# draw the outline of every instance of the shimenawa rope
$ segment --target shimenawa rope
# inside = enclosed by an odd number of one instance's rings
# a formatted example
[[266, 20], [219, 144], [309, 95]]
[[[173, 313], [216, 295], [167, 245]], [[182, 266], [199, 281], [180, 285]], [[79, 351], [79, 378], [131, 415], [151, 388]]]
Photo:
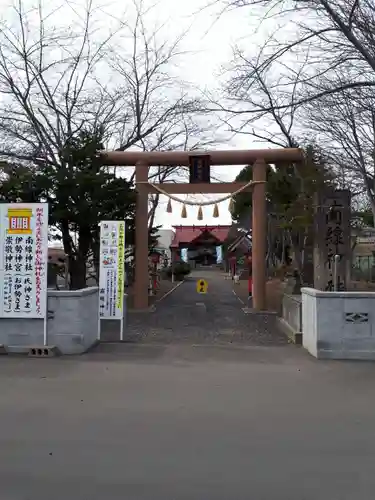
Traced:
[[[148, 184], [161, 194], [166, 196], [174, 201], [187, 205], [192, 206], [207, 206], [217, 204], [225, 201], [237, 195], [243, 191], [247, 188], [253, 185], [258, 184], [264, 183], [267, 181], [251, 181], [247, 183], [243, 186], [234, 192], [222, 198], [215, 200], [211, 200], [203, 202], [185, 200], [181, 200], [181, 199], [164, 191], [160, 186], [160, 184], [156, 184], [150, 183], [146, 181], [138, 182], [140, 184]], [[202, 193], [196, 193], [199, 194], [204, 194]]]

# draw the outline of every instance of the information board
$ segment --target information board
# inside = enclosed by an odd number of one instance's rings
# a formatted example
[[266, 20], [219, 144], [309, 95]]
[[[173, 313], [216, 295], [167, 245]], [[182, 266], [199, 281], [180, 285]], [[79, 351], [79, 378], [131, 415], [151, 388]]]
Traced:
[[48, 252], [48, 203], [29, 204], [25, 203], [16, 203], [14, 204], [0, 204], [0, 317], [7, 318], [47, 318], [47, 274]]
[[125, 241], [125, 221], [102, 221], [100, 227], [100, 263], [99, 286], [99, 318], [117, 319], [122, 320], [123, 316], [124, 284], [124, 263]]

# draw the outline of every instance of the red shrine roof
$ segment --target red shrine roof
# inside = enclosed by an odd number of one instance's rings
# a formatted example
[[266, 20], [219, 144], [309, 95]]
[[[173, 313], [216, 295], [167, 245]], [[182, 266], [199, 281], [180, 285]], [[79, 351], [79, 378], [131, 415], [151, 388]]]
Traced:
[[213, 236], [218, 239], [219, 242], [223, 243], [227, 237], [229, 230], [231, 227], [230, 225], [226, 226], [204, 225], [199, 226], [195, 225], [189, 226], [184, 226], [172, 226], [175, 230], [174, 238], [170, 246], [173, 248], [178, 248], [180, 244], [186, 244], [192, 242], [204, 232], [209, 232]]

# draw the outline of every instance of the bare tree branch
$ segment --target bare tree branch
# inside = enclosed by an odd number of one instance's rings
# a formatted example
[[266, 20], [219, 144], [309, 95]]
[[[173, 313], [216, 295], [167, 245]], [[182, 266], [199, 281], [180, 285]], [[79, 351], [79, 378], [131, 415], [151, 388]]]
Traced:
[[[265, 23], [271, 19], [275, 22], [278, 18], [283, 29], [277, 28], [260, 49], [257, 57], [253, 59], [247, 69], [248, 86], [252, 86], [252, 80], [257, 78], [253, 69], [265, 74], [271, 68], [276, 73], [283, 67], [283, 85], [288, 86], [288, 72], [290, 77], [289, 86], [295, 80], [296, 72], [299, 72], [298, 89], [294, 96], [294, 104], [302, 105], [329, 95], [352, 89], [373, 88], [375, 84], [375, 6], [372, 0], [340, 0], [336, 2], [329, 0], [299, 0], [295, 2], [291, 0], [224, 0], [213, 2], [226, 8], [252, 7], [263, 8], [264, 15], [261, 22]], [[256, 107], [246, 107], [232, 111], [238, 114], [257, 113]], [[222, 105], [217, 108], [224, 112], [231, 112], [231, 106]], [[339, 80], [333, 78], [338, 72], [346, 77]], [[320, 78], [324, 74], [326, 86], [322, 88]], [[286, 102], [281, 105], [283, 110], [290, 103]], [[305, 56], [308, 51], [309, 55], [307, 62]], [[284, 32], [289, 34], [285, 38]], [[303, 71], [296, 69], [303, 67]]]

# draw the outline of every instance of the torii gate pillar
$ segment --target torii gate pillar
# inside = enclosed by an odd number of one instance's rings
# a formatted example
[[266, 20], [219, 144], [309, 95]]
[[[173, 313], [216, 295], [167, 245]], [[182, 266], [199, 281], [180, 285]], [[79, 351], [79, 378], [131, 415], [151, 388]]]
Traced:
[[146, 310], [148, 307], [148, 289], [149, 283], [148, 260], [148, 192], [147, 185], [149, 168], [147, 163], [137, 162], [135, 169], [135, 173], [137, 189], [135, 229], [135, 272], [134, 295], [134, 308], [137, 310]]
[[253, 299], [253, 308], [257, 311], [264, 311], [266, 308], [266, 269], [267, 225], [266, 194], [266, 186], [267, 166], [263, 159], [257, 159], [253, 165], [253, 181], [259, 182], [253, 185], [252, 204], [252, 269], [253, 289], [252, 293]]

